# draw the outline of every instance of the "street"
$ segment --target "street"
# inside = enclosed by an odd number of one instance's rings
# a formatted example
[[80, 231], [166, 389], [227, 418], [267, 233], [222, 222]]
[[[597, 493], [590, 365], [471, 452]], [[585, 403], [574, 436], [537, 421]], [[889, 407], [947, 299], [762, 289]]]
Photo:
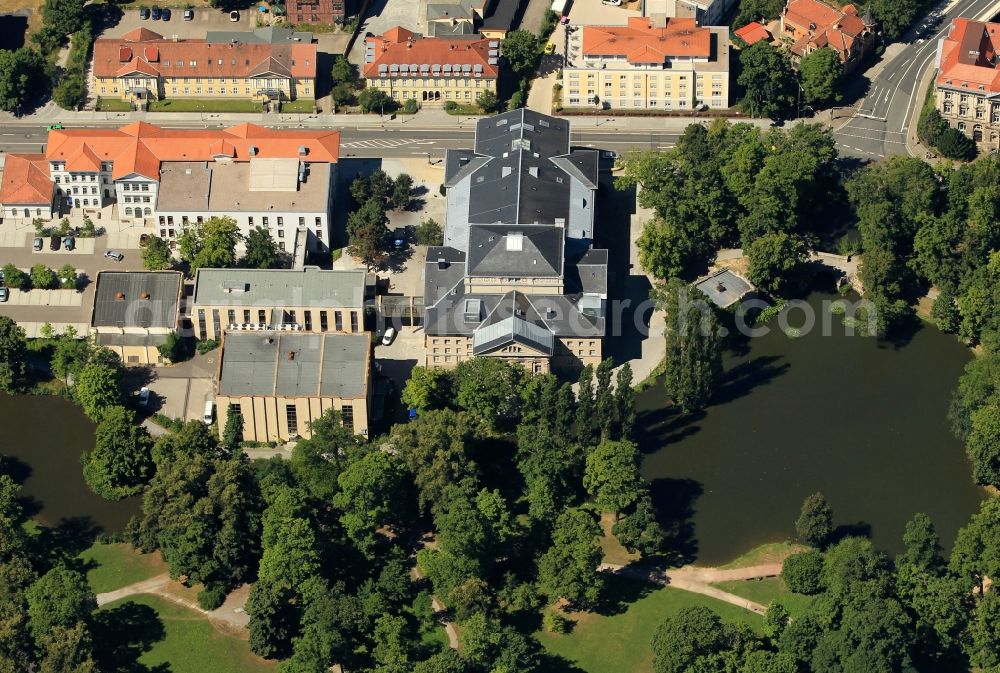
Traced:
[[926, 69], [933, 64], [939, 38], [947, 33], [953, 18], [961, 16], [988, 20], [996, 11], [997, 0], [957, 0], [941, 9], [941, 17], [933, 30], [916, 42], [915, 28], [908, 33], [911, 40], [872, 80], [868, 90], [852, 118], [833, 130], [840, 154], [865, 159], [879, 159], [898, 154], [907, 154], [906, 142], [907, 134], [915, 134], [917, 129], [910, 129], [912, 111], [924, 102], [917, 97], [918, 84]]

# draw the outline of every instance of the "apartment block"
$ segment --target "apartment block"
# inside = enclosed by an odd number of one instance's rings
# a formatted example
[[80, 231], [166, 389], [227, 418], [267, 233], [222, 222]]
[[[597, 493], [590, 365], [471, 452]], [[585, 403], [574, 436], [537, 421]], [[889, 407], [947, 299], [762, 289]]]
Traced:
[[563, 101], [565, 106], [573, 107], [599, 104], [607, 109], [641, 109], [675, 111], [728, 108], [730, 52], [728, 29], [724, 27], [700, 27], [693, 18], [666, 18], [630, 17], [626, 26], [584, 26], [568, 36], [567, 62], [563, 70]]
[[315, 85], [317, 66], [317, 48], [310, 33], [296, 33], [287, 29], [268, 27], [249, 32], [210, 31], [205, 39], [186, 39], [168, 38], [145, 28], [138, 28], [118, 38], [101, 38], [94, 42], [91, 90], [94, 94], [130, 102], [137, 109], [143, 109], [149, 102], [167, 98], [230, 98], [265, 102], [315, 98]]
[[380, 89], [401, 104], [413, 99], [422, 104], [441, 104], [450, 101], [471, 105], [484, 90], [496, 91], [499, 68], [499, 41], [486, 39], [479, 36], [426, 37], [397, 26], [381, 36], [373, 36], [365, 38], [365, 64], [362, 73], [368, 87]]
[[975, 141], [982, 150], [1000, 150], [1000, 60], [997, 55], [1000, 44], [1000, 23], [988, 23], [962, 18], [955, 18], [946, 36], [939, 41], [937, 56], [938, 71], [935, 80], [935, 106], [949, 125]]

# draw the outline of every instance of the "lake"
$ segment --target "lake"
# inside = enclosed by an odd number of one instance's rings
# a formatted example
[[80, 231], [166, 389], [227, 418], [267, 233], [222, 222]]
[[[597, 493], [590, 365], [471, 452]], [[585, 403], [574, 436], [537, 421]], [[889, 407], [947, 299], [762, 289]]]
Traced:
[[[644, 475], [651, 480], [657, 510], [683, 557], [703, 565], [721, 564], [760, 544], [794, 538], [794, 525], [803, 497], [820, 490], [829, 500], [841, 533], [868, 533], [876, 546], [894, 555], [901, 550], [904, 525], [918, 510], [930, 514], [947, 549], [986, 493], [974, 485], [962, 444], [952, 436], [946, 416], [951, 394], [971, 353], [953, 337], [928, 326], [920, 326], [906, 343], [896, 345], [865, 337], [846, 335], [837, 315], [832, 336], [822, 336], [820, 329], [791, 340], [771, 321], [769, 335], [749, 339], [747, 353], [726, 355], [724, 365], [727, 379], [715, 403], [702, 414], [684, 418], [669, 407], [662, 384], [642, 392], [637, 400]], [[821, 302], [835, 296], [814, 293], [809, 300], [819, 316]]]
[[10, 396], [0, 394], [0, 427], [4, 428], [4, 438], [0, 454], [14, 460], [13, 477], [23, 484], [22, 495], [27, 500], [27, 509], [35, 519], [48, 526], [72, 525], [76, 530], [95, 532], [95, 527], [104, 532], [121, 532], [132, 516], [141, 512], [141, 498], [135, 497], [115, 502], [106, 501], [92, 492], [83, 480], [80, 453], [93, 449], [95, 427], [78, 406], [63, 398], [52, 396]]

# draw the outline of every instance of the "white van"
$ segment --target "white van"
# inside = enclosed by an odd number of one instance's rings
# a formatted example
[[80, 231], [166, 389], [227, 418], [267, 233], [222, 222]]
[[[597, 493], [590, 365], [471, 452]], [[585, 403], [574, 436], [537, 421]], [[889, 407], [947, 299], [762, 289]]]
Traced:
[[214, 401], [207, 401], [205, 405], [204, 415], [203, 420], [206, 425], [211, 425], [214, 419]]

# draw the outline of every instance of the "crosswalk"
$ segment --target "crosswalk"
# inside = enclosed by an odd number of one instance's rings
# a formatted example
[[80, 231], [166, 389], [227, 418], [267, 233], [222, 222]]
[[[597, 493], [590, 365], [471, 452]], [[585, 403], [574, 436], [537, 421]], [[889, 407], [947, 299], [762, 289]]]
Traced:
[[360, 149], [369, 148], [380, 148], [387, 149], [415, 145], [424, 145], [433, 144], [435, 140], [426, 140], [414, 138], [403, 138], [401, 139], [375, 139], [352, 141], [340, 143], [342, 148]]

